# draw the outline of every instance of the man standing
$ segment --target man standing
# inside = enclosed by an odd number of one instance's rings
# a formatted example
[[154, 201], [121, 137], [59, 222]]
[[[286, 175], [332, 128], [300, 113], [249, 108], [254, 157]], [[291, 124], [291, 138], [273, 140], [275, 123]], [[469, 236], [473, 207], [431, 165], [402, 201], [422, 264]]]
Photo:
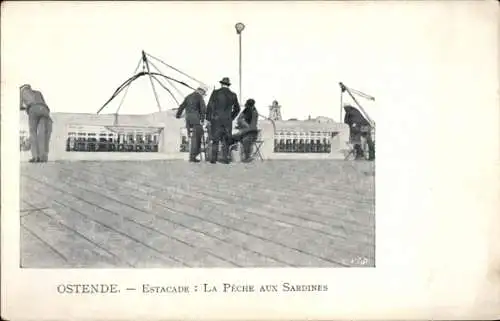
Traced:
[[207, 107], [207, 119], [210, 123], [211, 156], [210, 163], [216, 163], [217, 159], [219, 142], [222, 142], [222, 148], [223, 158], [222, 162], [227, 164], [230, 162], [229, 155], [229, 146], [232, 134], [232, 123], [239, 113], [240, 111], [237, 95], [230, 90], [229, 88], [231, 84], [228, 77], [224, 77], [220, 82], [221, 88], [213, 91]]
[[344, 104], [345, 115], [344, 119], [344, 123], [348, 124], [350, 131], [350, 141], [354, 143], [354, 147], [356, 159], [361, 159], [365, 158], [364, 152], [361, 146], [361, 136], [367, 141], [369, 155], [368, 159], [373, 161], [375, 157], [374, 144], [371, 135], [371, 131], [372, 127], [371, 125], [356, 108], [348, 104]]
[[191, 137], [191, 144], [189, 162], [201, 162], [196, 157], [201, 151], [201, 140], [204, 133], [202, 125], [205, 118], [206, 110], [206, 105], [204, 99], [206, 92], [206, 88], [199, 87], [197, 90], [187, 96], [179, 107], [176, 114], [176, 118], [180, 118], [184, 110], [186, 111], [185, 116], [187, 130]]
[[52, 129], [52, 120], [50, 116], [50, 110], [45, 101], [41, 91], [33, 90], [29, 84], [26, 84], [20, 87], [20, 94], [21, 98], [20, 103], [20, 109], [25, 110], [28, 115], [29, 123], [29, 131], [32, 157], [30, 162], [48, 162], [49, 145]]
[[242, 140], [243, 150], [243, 157], [242, 162], [250, 162], [252, 159], [252, 150], [253, 144], [257, 137], [258, 132], [257, 128], [258, 118], [258, 112], [255, 106], [255, 99], [248, 99], [245, 104], [245, 108], [244, 109], [238, 118], [238, 127], [242, 132], [243, 136]]

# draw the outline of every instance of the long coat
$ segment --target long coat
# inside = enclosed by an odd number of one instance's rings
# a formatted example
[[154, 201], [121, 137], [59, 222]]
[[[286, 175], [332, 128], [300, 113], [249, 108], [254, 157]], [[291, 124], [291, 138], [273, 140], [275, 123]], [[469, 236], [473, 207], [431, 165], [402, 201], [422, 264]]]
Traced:
[[207, 111], [205, 102], [202, 95], [197, 92], [193, 92], [186, 97], [177, 110], [176, 117], [180, 118], [184, 110], [186, 111], [185, 117], [186, 121], [186, 125], [188, 128], [196, 125], [200, 125], [202, 119], [204, 119]]
[[207, 108], [207, 120], [216, 125], [221, 124], [226, 126], [232, 124], [232, 121], [236, 118], [240, 111], [240, 106], [236, 94], [226, 87], [223, 87], [214, 91], [213, 91], [208, 103]]
[[360, 126], [371, 126], [370, 124], [357, 108], [350, 106], [345, 106], [344, 108], [345, 112], [344, 123], [348, 124], [351, 128], [354, 125], [359, 127]]

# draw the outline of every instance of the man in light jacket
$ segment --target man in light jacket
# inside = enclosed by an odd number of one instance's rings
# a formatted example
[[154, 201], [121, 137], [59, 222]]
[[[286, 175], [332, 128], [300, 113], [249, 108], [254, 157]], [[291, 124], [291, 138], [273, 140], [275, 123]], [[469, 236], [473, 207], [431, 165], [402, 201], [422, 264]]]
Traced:
[[199, 87], [197, 90], [187, 96], [179, 107], [176, 114], [176, 118], [180, 118], [185, 109], [186, 128], [191, 134], [191, 144], [189, 162], [201, 162], [196, 157], [201, 153], [201, 140], [204, 133], [202, 125], [206, 114], [206, 105], [204, 99], [206, 92], [206, 88]]
[[41, 92], [33, 89], [28, 83], [20, 87], [20, 109], [25, 110], [28, 115], [29, 123], [29, 141], [30, 139], [32, 157], [30, 160], [31, 163], [38, 162], [48, 162], [49, 146], [52, 130], [52, 124], [53, 122], [50, 116], [50, 110]]

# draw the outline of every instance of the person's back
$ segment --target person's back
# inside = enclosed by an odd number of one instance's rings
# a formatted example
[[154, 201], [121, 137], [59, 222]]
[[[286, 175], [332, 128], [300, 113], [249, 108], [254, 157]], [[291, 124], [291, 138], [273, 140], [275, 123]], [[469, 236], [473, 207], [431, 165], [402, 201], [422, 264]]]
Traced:
[[196, 158], [201, 151], [201, 141], [203, 134], [202, 124], [204, 120], [206, 111], [206, 107], [203, 96], [204, 96], [207, 90], [203, 87], [199, 87], [196, 91], [186, 96], [184, 100], [179, 107], [176, 114], [176, 118], [180, 118], [184, 110], [185, 114], [186, 127], [191, 137], [190, 162], [200, 162]]
[[256, 108], [254, 99], [248, 99], [246, 103], [244, 109], [238, 118], [238, 126], [240, 130], [240, 137], [243, 147], [243, 162], [248, 162], [252, 160], [252, 145], [254, 144], [258, 134], [257, 123], [258, 125], [258, 113]]
[[213, 92], [208, 106], [208, 110], [209, 115], [207, 115], [212, 122], [217, 122], [224, 123], [231, 122], [236, 117], [239, 112], [239, 106], [236, 94], [232, 92], [229, 88], [225, 87], [221, 87]]
[[363, 137], [366, 141], [368, 146], [369, 152], [369, 159], [372, 160], [375, 158], [374, 151], [374, 144], [371, 136], [371, 132], [372, 126], [360, 112], [358, 109], [347, 104], [343, 107], [346, 113], [344, 118], [344, 122], [349, 126], [350, 130], [350, 141], [354, 144], [354, 148], [356, 152], [356, 158], [360, 159], [364, 157], [364, 152], [361, 146], [361, 138]]
[[21, 109], [25, 109], [28, 114], [29, 112], [29, 108], [34, 105], [41, 105], [49, 109], [41, 92], [33, 89], [27, 85], [23, 85], [21, 88], [21, 102], [22, 104]]
[[20, 87], [20, 93], [21, 99], [20, 103], [21, 109], [25, 109], [29, 119], [30, 139], [32, 158], [29, 162], [45, 162], [48, 160], [49, 146], [52, 129], [52, 120], [50, 116], [50, 111], [41, 92], [37, 90], [32, 89], [28, 83]]
[[217, 159], [217, 155], [219, 142], [222, 142], [223, 162], [225, 163], [229, 163], [229, 146], [232, 134], [232, 121], [236, 118], [240, 111], [240, 107], [237, 96], [228, 88], [231, 84], [228, 77], [224, 77], [220, 82], [221, 88], [213, 91], [207, 106], [207, 119], [210, 123], [210, 135], [212, 156], [211, 157], [211, 163], [215, 163]]
[[183, 102], [177, 111], [176, 117], [179, 118], [184, 110], [185, 114], [186, 124], [191, 125], [200, 124], [204, 117], [205, 117], [206, 109], [205, 103], [203, 99], [202, 93], [200, 93], [199, 89], [186, 96]]
[[241, 123], [240, 127], [247, 127], [250, 129], [257, 129], [258, 125], [258, 112], [255, 106], [255, 102], [253, 99], [249, 99], [246, 104], [245, 107], [240, 116]]

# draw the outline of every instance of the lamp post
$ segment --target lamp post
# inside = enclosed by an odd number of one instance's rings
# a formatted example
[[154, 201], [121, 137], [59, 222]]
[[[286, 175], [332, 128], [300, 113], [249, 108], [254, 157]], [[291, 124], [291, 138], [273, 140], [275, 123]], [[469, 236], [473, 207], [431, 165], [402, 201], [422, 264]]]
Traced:
[[245, 28], [244, 24], [240, 22], [238, 22], [235, 26], [236, 31], [239, 37], [239, 94], [240, 104], [242, 101], [242, 32]]

